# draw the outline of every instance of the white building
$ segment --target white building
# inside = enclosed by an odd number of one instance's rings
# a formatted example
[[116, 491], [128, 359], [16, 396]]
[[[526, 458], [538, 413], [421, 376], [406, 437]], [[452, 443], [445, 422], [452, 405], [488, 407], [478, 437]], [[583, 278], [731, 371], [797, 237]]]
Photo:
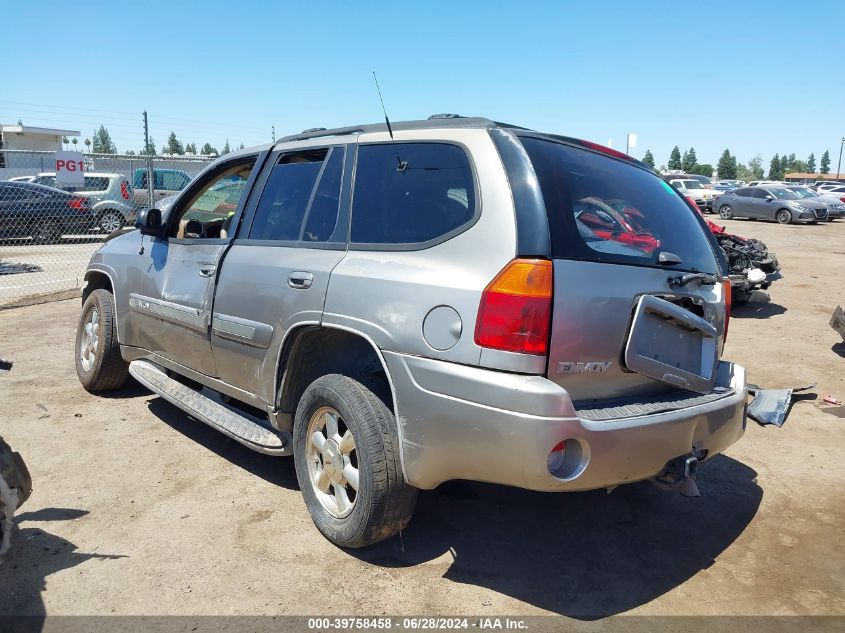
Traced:
[[79, 137], [81, 133], [77, 130], [69, 130], [28, 126], [17, 124], [12, 125], [0, 124], [0, 171], [0, 180], [17, 175], [29, 175], [52, 168], [53, 163], [52, 156], [43, 152], [53, 152], [63, 149], [62, 142], [62, 137]]

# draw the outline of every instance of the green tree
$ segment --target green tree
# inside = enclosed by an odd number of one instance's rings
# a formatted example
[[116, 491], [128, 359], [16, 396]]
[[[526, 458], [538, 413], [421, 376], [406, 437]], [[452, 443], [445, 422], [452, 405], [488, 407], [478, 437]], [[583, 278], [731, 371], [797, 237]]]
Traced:
[[71, 143], [74, 147], [75, 150], [78, 143], [79, 142], [77, 137], [73, 137], [75, 138], [71, 139]]
[[191, 153], [196, 154], [197, 152], [196, 144], [194, 143], [187, 143], [185, 147], [185, 153]]
[[[781, 158], [780, 164], [780, 168], [781, 180], [786, 172], [787, 173], [789, 166], [789, 159], [785, 153]], [[794, 158], [794, 153], [793, 156]]]
[[758, 154], [751, 159], [747, 163], [749, 171], [750, 176], [749, 180], [759, 180], [763, 178], [764, 172], [762, 165], [763, 163], [762, 157]]
[[90, 150], [91, 144], [92, 144], [90, 139], [86, 138], [84, 141], [85, 146], [86, 144], [86, 149]]
[[148, 146], [140, 151], [139, 154], [144, 155], [149, 155], [153, 156], [157, 155], [156, 149], [155, 142], [153, 137], [149, 137], [149, 142]]
[[181, 142], [176, 138], [175, 132], [171, 131], [171, 132], [166, 145], [163, 149], [163, 152], [170, 154], [177, 155], [181, 155], [185, 153], [185, 150]]
[[669, 170], [677, 170], [681, 169], [681, 156], [680, 151], [677, 145], [672, 149], [667, 165]]
[[655, 166], [654, 156], [650, 150], [647, 150], [642, 160], [643, 163], [647, 165], [653, 169]]
[[816, 163], [815, 158], [813, 153], [811, 153], [808, 158], [806, 165], [807, 165], [807, 173], [816, 173]]
[[775, 154], [771, 160], [769, 170], [768, 179], [773, 180], [780, 180], [782, 177], [782, 164], [780, 159], [779, 154]]
[[787, 173], [808, 173], [808, 166], [806, 162], [799, 159], [795, 159], [790, 163], [788, 168]]
[[62, 138], [62, 142], [65, 147], [66, 150], [69, 143], [69, 140], [67, 136], [63, 136]]
[[218, 153], [216, 149], [208, 143], [205, 143], [201, 149], [201, 154], [203, 155], [207, 155], [216, 154]]
[[696, 154], [694, 148], [691, 147], [688, 151], [684, 153], [682, 161], [682, 169], [687, 173], [696, 173], [692, 170], [694, 170], [697, 164], [698, 164]]
[[231, 149], [229, 144], [228, 139], [227, 139], [223, 148], [220, 153], [220, 155], [224, 155], [230, 153]]
[[126, 155], [134, 155], [137, 153], [133, 150], [130, 149], [126, 151]]
[[699, 175], [703, 175], [708, 177], [712, 177], [714, 170], [712, 164], [696, 164], [689, 173]]
[[821, 158], [820, 169], [820, 174], [828, 174], [830, 171], [830, 156], [828, 150], [825, 150]]
[[92, 138], [93, 152], [96, 153], [112, 154], [116, 153], [116, 147], [112, 140], [108, 131], [102, 124], [97, 131], [96, 130]]
[[243, 142], [241, 142], [238, 148], [240, 150], [246, 149], [245, 148], [245, 146]]
[[717, 164], [717, 170], [719, 178], [724, 179], [737, 179], [737, 167], [736, 158], [730, 154], [729, 150], [725, 149], [720, 158]]

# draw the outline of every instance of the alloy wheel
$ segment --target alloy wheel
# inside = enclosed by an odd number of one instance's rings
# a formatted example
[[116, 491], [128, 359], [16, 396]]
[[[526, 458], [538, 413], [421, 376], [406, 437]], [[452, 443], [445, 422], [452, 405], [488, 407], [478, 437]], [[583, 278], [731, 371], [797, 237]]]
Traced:
[[355, 441], [351, 432], [336, 409], [324, 406], [315, 411], [308, 423], [306, 458], [308, 465], [308, 475], [315, 494], [323, 507], [335, 518], [344, 518], [352, 512], [356, 502], [359, 484], [359, 473]]
[[89, 314], [84, 327], [84, 332], [80, 341], [80, 359], [83, 370], [87, 372], [91, 370], [96, 360], [99, 342], [99, 312], [95, 307]]

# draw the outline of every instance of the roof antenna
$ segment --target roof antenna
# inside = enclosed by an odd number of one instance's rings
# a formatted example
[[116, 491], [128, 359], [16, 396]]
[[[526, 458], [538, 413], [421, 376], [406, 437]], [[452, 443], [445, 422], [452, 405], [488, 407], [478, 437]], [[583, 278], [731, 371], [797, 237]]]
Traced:
[[[392, 128], [387, 114], [382, 95], [375, 71], [372, 72], [377, 89], [384, 115], [386, 124], [391, 140], [391, 142], [395, 144]], [[397, 171], [405, 171], [407, 167], [407, 161], [402, 161], [400, 157], [397, 154]]]

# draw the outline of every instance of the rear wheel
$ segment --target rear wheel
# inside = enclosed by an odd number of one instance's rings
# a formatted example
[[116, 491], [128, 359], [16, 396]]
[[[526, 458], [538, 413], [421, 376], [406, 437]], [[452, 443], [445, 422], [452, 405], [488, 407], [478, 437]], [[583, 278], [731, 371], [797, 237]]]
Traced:
[[88, 297], [84, 303], [76, 334], [75, 356], [77, 375], [84, 388], [93, 392], [117, 389], [123, 386], [128, 376], [128, 365], [121, 356], [116, 332], [114, 303], [112, 294], [106, 289], [95, 289]]
[[733, 212], [731, 206], [726, 204], [727, 205], [722, 205], [719, 209], [719, 216], [725, 220], [729, 220], [733, 218]]
[[118, 211], [109, 209], [103, 212], [100, 216], [98, 226], [103, 232], [110, 233], [116, 231], [123, 227], [125, 221], [123, 215]]
[[775, 217], [778, 223], [784, 224], [788, 224], [792, 222], [792, 216], [790, 211], [786, 209], [782, 209], [777, 212]]
[[392, 413], [382, 400], [360, 382], [346, 376], [331, 374], [317, 379], [305, 391], [297, 407], [294, 428], [294, 454], [297, 476], [305, 503], [317, 528], [331, 541], [342, 547], [364, 547], [392, 537], [407, 525], [413, 512], [417, 491], [405, 482], [400, 463], [400, 450], [396, 422]]

